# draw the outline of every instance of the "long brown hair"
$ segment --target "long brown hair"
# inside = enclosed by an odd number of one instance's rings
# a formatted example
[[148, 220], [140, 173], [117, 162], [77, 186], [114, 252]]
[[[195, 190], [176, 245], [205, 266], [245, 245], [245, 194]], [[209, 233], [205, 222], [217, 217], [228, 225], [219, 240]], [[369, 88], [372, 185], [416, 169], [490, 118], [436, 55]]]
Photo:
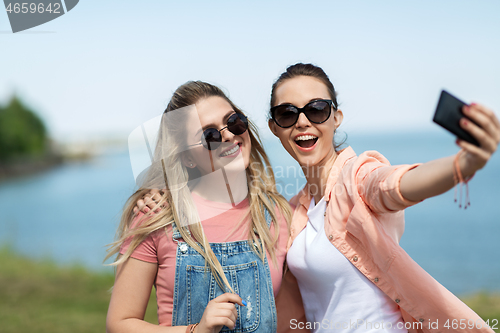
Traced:
[[335, 109], [338, 109], [338, 105], [336, 97], [337, 95], [333, 85], [330, 80], [326, 73], [320, 67], [310, 64], [297, 63], [288, 67], [285, 72], [282, 73], [272, 86], [270, 106], [272, 107], [275, 106], [276, 101], [275, 92], [278, 87], [285, 81], [299, 76], [306, 76], [313, 77], [320, 80], [327, 87], [330, 97], [333, 102]]
[[[196, 209], [190, 197], [186, 200], [173, 200], [172, 195], [183, 195], [167, 188], [157, 207], [166, 206], [158, 213], [152, 213], [157, 209], [153, 209], [142, 217], [135, 227], [130, 226], [136, 215], [133, 211], [137, 201], [142, 198], [149, 192], [149, 188], [140, 188], [127, 200], [117, 235], [117, 240], [111, 244], [105, 260], [119, 252], [122, 245], [127, 239], [131, 239], [130, 245], [125, 253], [117, 258], [113, 265], [117, 265], [127, 260], [138, 245], [151, 233], [161, 229], [165, 229], [175, 221], [183, 239], [199, 253], [204, 257], [221, 288], [223, 283], [232, 291], [219, 262], [212, 251], [206, 238], [199, 220], [189, 224], [189, 228], [180, 227], [178, 212], [182, 212], [182, 218], [191, 218]], [[284, 217], [289, 225], [292, 213], [289, 205], [285, 198], [276, 191], [275, 178], [268, 158], [263, 148], [255, 126], [250, 120], [248, 130], [251, 142], [250, 165], [246, 170], [250, 207], [251, 225], [249, 229], [248, 240], [254, 250], [263, 261], [268, 251], [274, 265], [277, 266], [276, 253], [278, 241], [279, 229], [278, 216], [275, 208]], [[199, 81], [190, 81], [180, 86], [174, 93], [166, 109], [164, 114], [196, 104], [200, 100], [214, 96], [221, 97], [229, 103], [235, 112], [243, 113], [225, 94], [221, 89], [211, 84]], [[171, 164], [167, 161], [163, 167], [174, 173], [185, 175], [188, 179], [192, 177], [191, 171], [180, 163]], [[265, 208], [270, 213], [274, 227], [274, 235], [272, 235], [265, 219]], [[169, 149], [173, 154], [172, 149], [179, 149], [174, 145], [169, 145]], [[161, 128], [158, 141], [162, 140]], [[185, 192], [190, 190], [185, 186]], [[173, 207], [176, 202], [178, 207]]]
[[[302, 76], [307, 76], [315, 78], [321, 81], [327, 88], [330, 97], [336, 110], [338, 109], [337, 93], [333, 85], [328, 76], [323, 69], [315, 65], [311, 64], [298, 63], [288, 67], [279, 77], [273, 84], [271, 92], [270, 107], [275, 106], [276, 102], [276, 98], [275, 94], [278, 87], [287, 80], [297, 77]], [[334, 139], [333, 145], [336, 150], [342, 146], [347, 140], [347, 135], [341, 142], [337, 144]], [[271, 120], [270, 114], [268, 116]]]

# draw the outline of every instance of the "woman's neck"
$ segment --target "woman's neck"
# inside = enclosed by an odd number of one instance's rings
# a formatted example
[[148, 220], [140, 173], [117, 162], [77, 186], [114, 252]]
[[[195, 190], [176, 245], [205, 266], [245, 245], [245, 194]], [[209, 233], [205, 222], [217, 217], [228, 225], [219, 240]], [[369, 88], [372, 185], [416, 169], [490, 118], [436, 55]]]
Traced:
[[248, 190], [247, 179], [245, 170], [228, 172], [222, 168], [201, 177], [193, 189], [193, 192], [205, 199], [212, 201], [219, 202], [230, 203], [234, 205], [244, 200], [248, 194]]
[[326, 186], [330, 173], [330, 172], [337, 157], [337, 152], [333, 149], [325, 158], [315, 165], [311, 166], [301, 166], [306, 178], [309, 188], [310, 193], [314, 198], [316, 204], [324, 197]]

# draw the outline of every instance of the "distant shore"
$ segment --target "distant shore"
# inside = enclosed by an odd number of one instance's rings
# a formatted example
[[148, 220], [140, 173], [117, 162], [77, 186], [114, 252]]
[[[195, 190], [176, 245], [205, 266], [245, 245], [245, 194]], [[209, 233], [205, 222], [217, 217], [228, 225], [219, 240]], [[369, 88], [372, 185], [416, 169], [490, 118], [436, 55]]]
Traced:
[[60, 155], [54, 155], [49, 157], [39, 158], [29, 158], [21, 159], [8, 163], [0, 163], [0, 181], [3, 181], [7, 179], [15, 178], [29, 175], [34, 174], [48, 170], [59, 165], [63, 163], [64, 158]]
[[110, 151], [122, 151], [126, 149], [126, 143], [120, 138], [118, 139], [105, 139], [81, 142], [64, 143], [53, 143], [49, 153], [44, 156], [36, 157], [22, 157], [12, 161], [6, 162], [0, 162], [0, 182], [4, 181], [8, 179], [26, 176], [46, 171], [59, 166], [64, 163], [79, 162], [86, 162], [94, 157]]

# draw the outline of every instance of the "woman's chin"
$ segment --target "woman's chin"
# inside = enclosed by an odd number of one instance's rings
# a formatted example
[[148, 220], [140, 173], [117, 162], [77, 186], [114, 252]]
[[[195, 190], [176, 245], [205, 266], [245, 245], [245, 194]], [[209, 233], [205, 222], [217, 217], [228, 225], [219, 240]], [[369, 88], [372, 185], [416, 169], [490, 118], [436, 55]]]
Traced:
[[303, 167], [309, 167], [314, 165], [318, 163], [319, 162], [318, 151], [317, 147], [314, 147], [314, 149], [307, 150], [303, 149], [299, 149], [299, 147], [295, 146], [293, 150], [293, 154], [292, 157]]
[[244, 172], [248, 166], [249, 162], [249, 156], [248, 156], [243, 152], [232, 158], [220, 158], [219, 163], [220, 167], [223, 167], [226, 172]]
[[311, 167], [317, 165], [319, 160], [316, 156], [298, 156], [297, 161], [301, 167]]

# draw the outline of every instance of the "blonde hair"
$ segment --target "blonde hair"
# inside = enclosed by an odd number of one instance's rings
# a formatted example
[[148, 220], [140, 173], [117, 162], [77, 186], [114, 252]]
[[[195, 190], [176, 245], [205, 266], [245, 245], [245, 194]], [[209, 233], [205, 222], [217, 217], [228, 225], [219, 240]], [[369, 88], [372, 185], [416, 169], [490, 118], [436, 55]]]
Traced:
[[[162, 183], [166, 185], [168, 178], [189, 180], [196, 176], [191, 169], [187, 168], [180, 162], [180, 158], [158, 158], [158, 156], [174, 156], [181, 153], [179, 144], [171, 144], [172, 139], [163, 128], [167, 123], [162, 121], [157, 141], [166, 143], [160, 149], [158, 144], [155, 151], [155, 162], [148, 171], [149, 175], [148, 184], [144, 184], [127, 200], [117, 233], [117, 240], [109, 245], [108, 254], [105, 260], [118, 253], [122, 245], [127, 239], [131, 239], [130, 245], [125, 253], [117, 258], [112, 265], [117, 265], [126, 261], [141, 242], [150, 234], [158, 230], [163, 229], [175, 222], [184, 241], [202, 255], [218, 283], [223, 290], [223, 283], [232, 291], [231, 287], [224, 273], [221, 265], [212, 251], [203, 231], [196, 208], [190, 194], [188, 186], [176, 186], [176, 188], [167, 188], [157, 207], [165, 206], [159, 212], [153, 213], [157, 209], [153, 209], [142, 217], [134, 227], [130, 226], [136, 215], [133, 211], [137, 201], [149, 193], [152, 184]], [[292, 213], [289, 205], [285, 198], [276, 191], [275, 178], [268, 158], [263, 148], [255, 126], [250, 120], [248, 130], [251, 142], [250, 163], [246, 170], [252, 226], [249, 229], [248, 242], [260, 258], [264, 261], [267, 251], [275, 267], [277, 267], [276, 252], [278, 242], [279, 228], [278, 218], [275, 207], [286, 220], [288, 228]], [[205, 82], [197, 81], [190, 81], [179, 87], [174, 93], [165, 111], [164, 116], [172, 111], [190, 106], [205, 98], [216, 96], [221, 97], [229, 103], [235, 112], [244, 113], [233, 104], [220, 88]], [[265, 208], [269, 212], [274, 226], [274, 236], [266, 223]], [[189, 227], [180, 224], [181, 220], [188, 221]], [[177, 130], [186, 130], [177, 125]], [[163, 150], [168, 146], [168, 153]]]

